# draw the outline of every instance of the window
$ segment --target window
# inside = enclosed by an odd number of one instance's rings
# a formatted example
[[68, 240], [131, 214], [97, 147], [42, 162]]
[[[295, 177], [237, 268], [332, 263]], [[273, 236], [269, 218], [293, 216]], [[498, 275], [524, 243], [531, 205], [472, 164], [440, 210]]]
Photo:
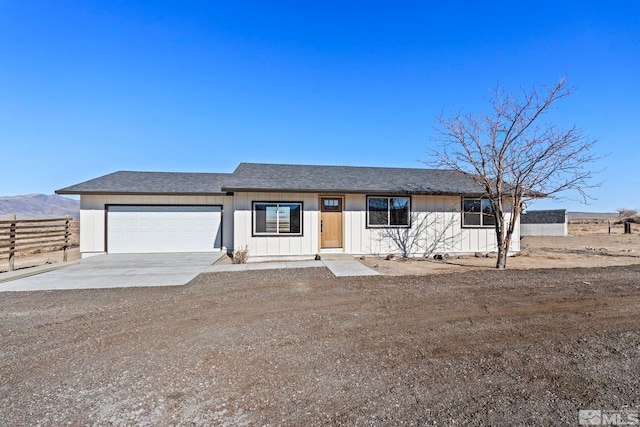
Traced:
[[342, 199], [327, 198], [322, 198], [322, 206], [321, 210], [324, 211], [339, 211], [343, 210], [341, 205]]
[[492, 212], [490, 201], [486, 199], [465, 199], [463, 201], [463, 226], [474, 227], [493, 227], [495, 224], [495, 219]]
[[367, 227], [410, 227], [410, 197], [383, 197], [371, 196], [367, 198]]
[[302, 235], [302, 203], [298, 202], [253, 202], [253, 231], [254, 235]]

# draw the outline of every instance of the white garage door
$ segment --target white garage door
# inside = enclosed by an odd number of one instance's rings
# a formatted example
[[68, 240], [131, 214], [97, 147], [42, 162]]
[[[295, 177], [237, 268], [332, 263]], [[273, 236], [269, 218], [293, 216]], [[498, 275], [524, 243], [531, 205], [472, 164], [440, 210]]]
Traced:
[[216, 206], [108, 206], [107, 233], [107, 247], [109, 253], [147, 253], [170, 252], [209, 252], [221, 249], [221, 221], [222, 215], [221, 208]]

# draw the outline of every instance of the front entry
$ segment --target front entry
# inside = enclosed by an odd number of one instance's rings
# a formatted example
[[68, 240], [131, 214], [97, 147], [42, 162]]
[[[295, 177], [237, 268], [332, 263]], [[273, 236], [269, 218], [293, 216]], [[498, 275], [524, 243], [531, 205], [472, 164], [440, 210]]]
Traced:
[[332, 197], [324, 197], [320, 199], [321, 207], [321, 223], [320, 227], [321, 239], [321, 249], [342, 248], [342, 205], [343, 201], [342, 198]]

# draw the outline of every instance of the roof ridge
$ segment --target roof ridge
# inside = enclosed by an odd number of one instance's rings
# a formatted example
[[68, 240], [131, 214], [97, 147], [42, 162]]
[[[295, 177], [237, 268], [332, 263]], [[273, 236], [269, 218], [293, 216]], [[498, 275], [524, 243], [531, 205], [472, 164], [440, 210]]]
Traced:
[[241, 162], [236, 169], [243, 165], [251, 165], [274, 166], [283, 166], [306, 167], [340, 168], [379, 169], [413, 170], [428, 171], [434, 171], [455, 172], [455, 170], [451, 169], [428, 168], [391, 166], [365, 166], [343, 165], [310, 164], [279, 163], [248, 162]]
[[254, 163], [244, 162], [239, 165], [233, 173], [207, 172], [126, 171], [120, 171], [58, 190], [56, 194], [88, 194], [92, 192], [156, 194], [183, 193], [187, 194], [196, 193], [208, 194], [235, 191], [262, 191], [327, 192], [390, 192], [436, 194], [473, 194], [481, 192], [481, 187], [466, 175], [447, 169], [408, 168], [377, 166], [304, 165], [298, 164]]
[[171, 171], [145, 171], [123, 170], [119, 170], [106, 175], [110, 175], [118, 173], [145, 173], [168, 174], [191, 174], [212, 175], [232, 175], [232, 172], [193, 172]]

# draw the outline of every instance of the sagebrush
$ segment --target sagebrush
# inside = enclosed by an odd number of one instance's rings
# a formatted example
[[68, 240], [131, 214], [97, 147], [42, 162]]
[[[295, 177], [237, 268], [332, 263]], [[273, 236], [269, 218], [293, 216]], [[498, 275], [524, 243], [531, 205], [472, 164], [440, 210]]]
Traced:
[[232, 263], [235, 264], [245, 264], [248, 260], [249, 254], [248, 245], [243, 248], [237, 249], [233, 251], [232, 256]]

